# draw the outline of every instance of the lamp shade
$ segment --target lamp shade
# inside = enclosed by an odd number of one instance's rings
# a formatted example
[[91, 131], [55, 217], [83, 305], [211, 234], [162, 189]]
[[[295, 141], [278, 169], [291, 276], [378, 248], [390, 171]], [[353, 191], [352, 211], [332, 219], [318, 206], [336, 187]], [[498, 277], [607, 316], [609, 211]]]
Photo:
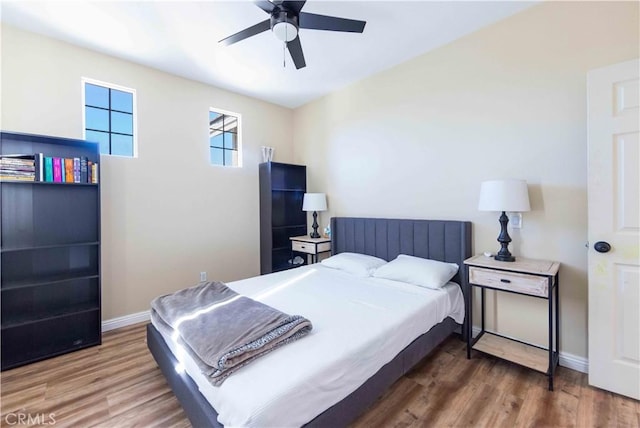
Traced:
[[488, 211], [523, 212], [530, 211], [530, 207], [527, 184], [525, 180], [510, 179], [505, 180], [492, 180], [482, 182], [479, 201], [478, 210], [483, 211]]
[[327, 209], [326, 196], [324, 193], [306, 193], [304, 194], [302, 210], [305, 211], [324, 211]]

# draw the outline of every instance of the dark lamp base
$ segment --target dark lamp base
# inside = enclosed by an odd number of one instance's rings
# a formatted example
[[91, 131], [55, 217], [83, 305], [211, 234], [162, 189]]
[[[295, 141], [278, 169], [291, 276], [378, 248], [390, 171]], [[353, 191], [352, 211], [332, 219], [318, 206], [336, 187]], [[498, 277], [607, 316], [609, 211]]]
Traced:
[[496, 260], [506, 262], [513, 262], [517, 259], [514, 256], [510, 255], [497, 255], [493, 257]]
[[312, 227], [313, 231], [314, 232], [310, 233], [310, 238], [319, 238], [321, 237], [319, 233], [318, 232], [318, 228], [319, 226], [317, 222], [317, 212], [315, 211], [313, 211], [313, 223]]
[[499, 236], [497, 240], [500, 243], [501, 247], [494, 259], [499, 261], [508, 262], [515, 262], [515, 257], [508, 251], [508, 245], [511, 241], [510, 237], [507, 230], [508, 218], [505, 212], [503, 211], [499, 219], [501, 226], [501, 231]]

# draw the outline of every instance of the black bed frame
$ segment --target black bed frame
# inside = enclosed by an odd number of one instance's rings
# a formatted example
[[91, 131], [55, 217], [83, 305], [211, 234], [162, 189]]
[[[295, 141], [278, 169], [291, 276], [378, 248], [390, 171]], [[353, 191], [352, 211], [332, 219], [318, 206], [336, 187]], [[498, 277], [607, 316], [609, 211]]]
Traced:
[[[332, 253], [353, 252], [367, 254], [392, 261], [399, 253], [455, 263], [461, 267], [453, 280], [461, 284], [466, 306], [469, 302], [468, 278], [462, 261], [471, 256], [471, 222], [457, 221], [359, 218], [337, 217], [331, 219], [332, 241]], [[354, 392], [319, 415], [304, 426], [310, 427], [342, 427], [353, 421], [378, 399], [386, 390], [454, 332], [461, 332], [463, 339], [469, 326], [466, 318], [462, 326], [447, 318], [416, 339]], [[150, 323], [147, 327], [147, 345], [194, 427], [221, 427], [217, 412], [202, 395], [194, 381], [183, 371], [179, 373], [175, 370], [178, 362], [157, 330]]]

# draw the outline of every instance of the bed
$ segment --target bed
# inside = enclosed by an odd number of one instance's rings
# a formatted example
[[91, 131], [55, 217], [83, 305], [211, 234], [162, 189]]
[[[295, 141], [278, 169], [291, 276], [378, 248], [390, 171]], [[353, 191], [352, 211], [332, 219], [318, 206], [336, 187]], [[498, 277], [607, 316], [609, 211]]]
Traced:
[[[471, 223], [457, 221], [409, 220], [356, 218], [341, 218], [331, 219], [333, 254], [352, 252], [371, 255], [392, 261], [399, 253], [455, 263], [462, 267], [464, 259], [471, 255]], [[345, 389], [336, 379], [336, 391], [330, 391], [333, 385], [323, 377], [323, 384], [307, 380], [305, 388], [300, 388], [302, 401], [291, 406], [296, 408], [305, 406], [308, 401], [328, 402], [329, 394], [342, 394], [338, 401], [327, 406], [319, 413], [307, 409], [307, 414], [314, 415], [306, 419], [296, 419], [292, 425], [319, 426], [345, 426], [363, 412], [393, 383], [427, 355], [439, 344], [455, 331], [465, 334], [467, 327], [466, 322], [460, 325], [450, 317], [446, 317], [426, 332], [408, 339], [401, 334], [394, 335], [393, 340], [406, 340], [406, 346], [398, 354], [387, 355], [387, 362], [364, 379], [360, 385], [345, 393]], [[151, 323], [147, 328], [147, 342], [150, 350], [193, 425], [197, 427], [220, 427], [218, 412], [210, 402], [215, 402], [215, 391], [208, 390], [194, 370], [175, 370], [185, 362], [179, 362], [172, 351], [172, 344]], [[346, 278], [339, 287], [347, 289], [352, 285], [353, 289], [369, 287], [372, 295], [384, 300], [389, 287], [396, 287], [398, 299], [407, 299], [403, 305], [407, 307], [406, 330], [415, 329], [416, 322], [412, 318], [411, 293], [424, 293], [399, 284], [386, 284], [367, 279], [350, 284]], [[269, 276], [266, 280], [278, 281], [307, 275], [330, 278], [332, 274], [319, 264]], [[238, 419], [233, 422], [226, 415], [228, 403], [220, 404], [222, 419], [229, 425], [274, 425], [273, 419]], [[322, 337], [322, 324], [315, 339], [304, 338], [282, 348], [282, 355], [287, 352], [305, 354], [303, 346], [314, 347], [314, 341]], [[453, 280], [461, 286], [463, 300], [468, 303], [466, 271], [461, 268]], [[235, 284], [239, 292], [250, 291], [256, 279], [248, 279]], [[269, 362], [256, 361], [247, 367], [243, 376], [248, 376], [260, 368], [261, 363], [268, 367]], [[282, 402], [278, 403], [278, 388], [274, 388], [273, 411], [281, 413]], [[268, 355], [264, 359], [272, 358], [271, 366], [279, 355]], [[231, 377], [229, 389], [233, 387], [233, 376], [241, 377], [239, 372]], [[384, 348], [386, 342], [371, 342]], [[306, 393], [308, 398], [315, 398], [314, 391], [319, 400], [304, 399]], [[337, 277], [331, 281], [340, 284], [341, 279]], [[331, 294], [331, 288], [327, 288], [324, 294]], [[306, 311], [314, 310], [310, 305]]]

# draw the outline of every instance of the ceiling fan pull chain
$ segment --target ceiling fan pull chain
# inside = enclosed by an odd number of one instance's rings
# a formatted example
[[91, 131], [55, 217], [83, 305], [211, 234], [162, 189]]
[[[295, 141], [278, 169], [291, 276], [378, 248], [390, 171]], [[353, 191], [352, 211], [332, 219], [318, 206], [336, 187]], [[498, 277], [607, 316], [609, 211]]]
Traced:
[[287, 35], [287, 26], [285, 26], [285, 39], [283, 42], [283, 68], [286, 68], [286, 47], [288, 38]]

